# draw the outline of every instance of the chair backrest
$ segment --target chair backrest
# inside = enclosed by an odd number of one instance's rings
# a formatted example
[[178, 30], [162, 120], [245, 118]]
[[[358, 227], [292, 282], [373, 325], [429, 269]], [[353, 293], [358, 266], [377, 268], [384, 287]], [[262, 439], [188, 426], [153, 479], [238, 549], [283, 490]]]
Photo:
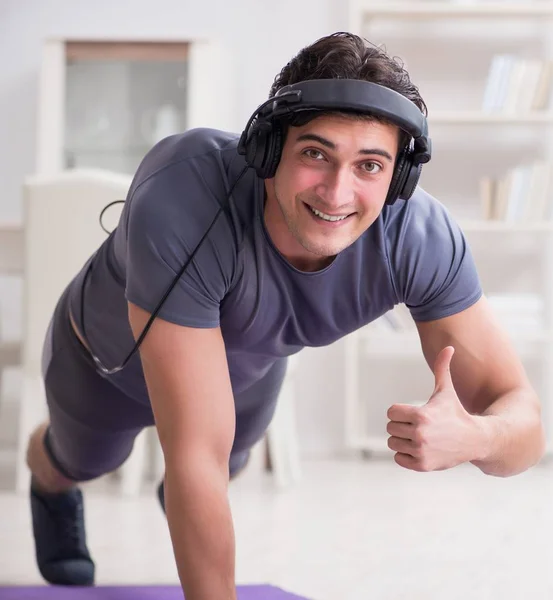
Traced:
[[[24, 252], [23, 361], [26, 369], [39, 373], [42, 349], [45, 334], [55, 306], [63, 290], [90, 256], [106, 238], [106, 234], [101, 227], [99, 221], [100, 212], [108, 203], [119, 199], [124, 200], [131, 182], [131, 176], [97, 170], [68, 170], [56, 174], [33, 176], [24, 181]], [[117, 206], [113, 210], [119, 212], [121, 207]]]

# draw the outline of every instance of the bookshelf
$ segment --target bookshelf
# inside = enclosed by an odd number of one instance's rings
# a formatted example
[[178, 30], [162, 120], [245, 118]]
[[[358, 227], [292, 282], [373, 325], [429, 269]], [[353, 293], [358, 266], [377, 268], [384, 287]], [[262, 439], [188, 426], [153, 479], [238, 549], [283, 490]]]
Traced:
[[472, 232], [497, 233], [516, 233], [520, 232], [549, 234], [553, 232], [553, 222], [531, 222], [516, 224], [501, 221], [487, 220], [459, 220], [459, 223], [464, 232], [468, 233]]
[[[351, 0], [349, 4], [349, 30], [386, 47], [387, 51], [403, 60], [429, 108], [429, 125], [434, 147], [434, 158], [424, 171], [420, 184], [449, 208], [465, 233], [476, 260], [484, 290], [514, 344], [542, 401], [550, 455], [553, 450], [553, 146], [550, 127], [553, 123], [553, 76], [545, 83], [548, 100], [532, 98], [517, 98], [518, 89], [525, 89], [521, 65], [516, 78], [502, 82], [503, 98], [494, 87], [501, 87], [493, 72], [498, 55], [510, 57], [512, 63], [542, 65], [553, 60], [553, 1], [529, 0], [524, 2], [439, 0], [430, 1], [378, 2]], [[416, 329], [405, 307], [401, 306], [344, 339], [345, 405], [345, 431], [346, 447], [367, 454], [384, 452], [390, 458], [393, 453], [387, 448], [386, 411], [393, 402], [425, 403], [432, 391], [433, 376], [424, 359]], [[482, 181], [504, 181], [537, 162], [551, 165], [550, 183], [541, 190], [540, 206], [534, 210], [523, 204], [520, 211], [512, 211], [514, 192], [503, 192], [503, 207], [512, 206], [500, 213], [489, 210], [491, 198], [483, 192]], [[518, 202], [536, 201], [536, 183]]]
[[[389, 358], [393, 358], [399, 355], [408, 358], [419, 358], [421, 351], [420, 343], [418, 335], [415, 331], [411, 332], [385, 333], [372, 333], [365, 331], [361, 336], [361, 341], [364, 355], [378, 359]], [[541, 349], [540, 345], [547, 344], [551, 336], [551, 331], [532, 331], [534, 332], [519, 333], [510, 335], [517, 345], [517, 350], [523, 357], [531, 355]]]
[[414, 0], [409, 2], [371, 2], [367, 0], [351, 0], [349, 10], [350, 26], [360, 31], [368, 20], [376, 18], [389, 18], [409, 20], [414, 19], [441, 19], [446, 18], [487, 19], [501, 20], [512, 18], [553, 18], [553, 3], [542, 1], [515, 2], [511, 3], [501, 2], [488, 2], [476, 0], [464, 3], [459, 3], [449, 0], [427, 2]]
[[433, 124], [464, 125], [516, 125], [520, 126], [533, 125], [544, 125], [553, 124], [553, 112], [542, 113], [510, 114], [506, 114], [498, 113], [492, 114], [481, 111], [438, 111], [428, 116], [429, 126]]

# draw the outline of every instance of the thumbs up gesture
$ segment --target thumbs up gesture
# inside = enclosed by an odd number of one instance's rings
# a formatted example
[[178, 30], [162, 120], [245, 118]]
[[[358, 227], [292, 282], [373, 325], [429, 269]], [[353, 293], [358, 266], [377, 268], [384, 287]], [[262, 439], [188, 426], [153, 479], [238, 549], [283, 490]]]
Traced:
[[390, 435], [387, 446], [396, 452], [394, 459], [401, 467], [417, 471], [432, 471], [448, 469], [475, 458], [475, 445], [478, 445], [480, 437], [476, 417], [467, 412], [457, 396], [450, 373], [450, 364], [454, 354], [454, 348], [449, 346], [442, 349], [436, 359], [434, 366], [435, 386], [432, 395], [424, 406], [416, 406], [408, 404], [395, 404], [390, 407], [387, 414], [390, 421], [387, 426], [387, 431]]

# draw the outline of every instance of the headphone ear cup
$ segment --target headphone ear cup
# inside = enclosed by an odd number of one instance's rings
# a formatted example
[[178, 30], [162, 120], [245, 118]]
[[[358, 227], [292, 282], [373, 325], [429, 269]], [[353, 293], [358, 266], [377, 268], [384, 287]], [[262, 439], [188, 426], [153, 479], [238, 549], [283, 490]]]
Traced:
[[261, 178], [265, 179], [273, 177], [276, 171], [281, 156], [282, 148], [283, 131], [281, 126], [277, 121], [273, 122], [261, 120], [253, 125], [243, 144], [246, 163], [251, 167], [255, 169], [257, 175]]
[[386, 200], [386, 204], [394, 204], [399, 197], [404, 183], [406, 166], [407, 154], [404, 149], [396, 162], [394, 173], [389, 188]]
[[414, 192], [419, 181], [422, 171], [422, 164], [413, 164], [413, 153], [407, 149], [402, 154], [397, 163], [386, 201], [387, 204], [393, 204], [398, 198], [409, 200]]
[[274, 177], [281, 157], [283, 141], [283, 130], [280, 124], [275, 120], [272, 125], [272, 130], [267, 140], [267, 152], [263, 171], [262, 178], [266, 179]]
[[255, 157], [257, 150], [257, 134], [253, 128], [249, 133], [242, 134], [246, 137], [243, 146], [243, 153], [245, 157], [245, 160], [249, 167], [253, 167], [255, 162]]
[[407, 200], [409, 200], [413, 194], [416, 188], [420, 178], [422, 171], [422, 165], [418, 165], [410, 164], [409, 168], [406, 171], [406, 176], [405, 181], [402, 188], [400, 192], [400, 198]]
[[265, 121], [258, 121], [252, 128], [247, 145], [246, 160], [250, 166], [254, 168], [257, 174], [262, 177], [265, 168], [271, 129], [270, 124]]

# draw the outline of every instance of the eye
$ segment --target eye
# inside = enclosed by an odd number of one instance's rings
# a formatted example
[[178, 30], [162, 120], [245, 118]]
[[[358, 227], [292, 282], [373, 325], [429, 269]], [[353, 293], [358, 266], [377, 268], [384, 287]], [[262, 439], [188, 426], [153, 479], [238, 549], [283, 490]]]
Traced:
[[324, 156], [319, 150], [311, 148], [310, 148], [303, 150], [303, 154], [309, 158], [316, 160], [319, 160], [324, 159]]
[[363, 163], [362, 167], [366, 172], [371, 174], [375, 174], [381, 171], [383, 167], [379, 164], [375, 162], [369, 161], [370, 162]]

